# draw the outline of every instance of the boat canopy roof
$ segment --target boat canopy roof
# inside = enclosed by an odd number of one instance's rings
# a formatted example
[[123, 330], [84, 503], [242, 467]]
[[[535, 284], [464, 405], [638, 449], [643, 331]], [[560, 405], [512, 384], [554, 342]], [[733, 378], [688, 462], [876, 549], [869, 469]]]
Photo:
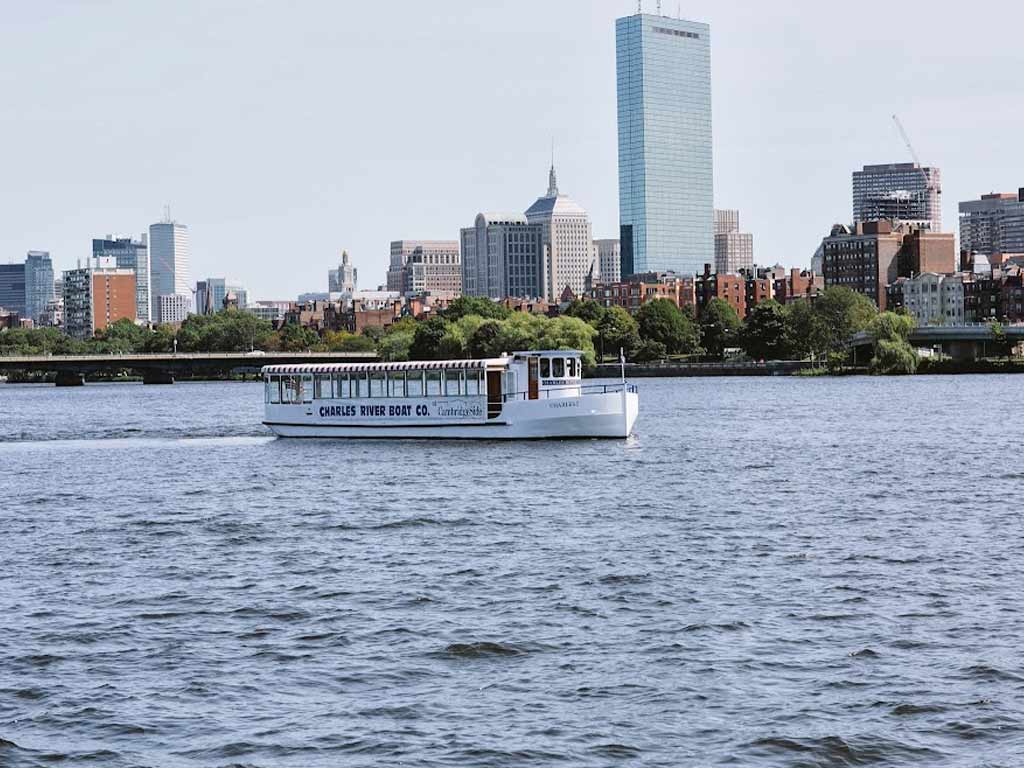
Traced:
[[262, 370], [263, 375], [297, 375], [402, 371], [433, 370], [472, 370], [506, 366], [512, 358], [493, 358], [495, 359], [457, 360], [440, 361], [436, 360], [399, 362], [316, 364], [281, 365], [264, 366]]
[[489, 368], [505, 368], [516, 358], [529, 357], [579, 357], [583, 354], [577, 350], [543, 350], [539, 351], [522, 351], [498, 358], [480, 359], [438, 360], [398, 362], [273, 365], [262, 367], [262, 375], [300, 375], [402, 371], [433, 370], [481, 370]]

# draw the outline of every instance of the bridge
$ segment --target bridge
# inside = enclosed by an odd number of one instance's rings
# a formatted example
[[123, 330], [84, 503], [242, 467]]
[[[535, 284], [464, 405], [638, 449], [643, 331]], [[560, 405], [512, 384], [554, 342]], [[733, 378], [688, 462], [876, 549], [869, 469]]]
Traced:
[[233, 352], [209, 353], [144, 353], [93, 355], [0, 356], [0, 374], [16, 371], [28, 373], [56, 374], [56, 386], [82, 386], [87, 375], [99, 373], [113, 374], [128, 371], [141, 375], [145, 384], [173, 384], [175, 377], [225, 375], [234, 372], [258, 372], [264, 365], [349, 362], [375, 362], [379, 357], [373, 352], [256, 352], [247, 353]]
[[[920, 326], [913, 329], [908, 339], [911, 346], [918, 348], [927, 348], [936, 349], [956, 360], [975, 360], [995, 354], [993, 346], [995, 339], [988, 324], [976, 323], [972, 324], [951, 326]], [[854, 335], [850, 341], [857, 362], [867, 362], [873, 354], [874, 337], [865, 331]], [[1003, 328], [1009, 341], [1018, 344], [1024, 342], [1024, 324], [1002, 324]]]

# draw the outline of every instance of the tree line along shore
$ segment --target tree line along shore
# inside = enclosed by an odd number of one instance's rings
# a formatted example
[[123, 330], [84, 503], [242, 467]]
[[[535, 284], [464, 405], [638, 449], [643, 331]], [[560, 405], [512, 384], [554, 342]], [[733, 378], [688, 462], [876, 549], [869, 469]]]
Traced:
[[[621, 307], [605, 307], [589, 299], [575, 299], [556, 317], [514, 311], [483, 297], [460, 297], [429, 318], [404, 317], [384, 328], [366, 328], [361, 335], [345, 331], [318, 331], [292, 323], [279, 328], [244, 311], [228, 309], [213, 315], [190, 315], [180, 326], [158, 325], [151, 330], [122, 319], [86, 340], [72, 339], [54, 328], [8, 329], [0, 333], [0, 355], [128, 354], [133, 353], [287, 351], [372, 352], [389, 361], [496, 357], [512, 351], [561, 348], [582, 350], [585, 367], [592, 369], [598, 361], [617, 360], [621, 349], [627, 360], [634, 363], [796, 360], [815, 360], [824, 372], [841, 373], [850, 371], [849, 339], [864, 330], [874, 337], [874, 354], [866, 370], [880, 374], [909, 374], [937, 365], [935, 360], [921, 360], [907, 339], [914, 326], [912, 318], [901, 312], [879, 312], [871, 300], [845, 287], [830, 287], [813, 301], [798, 301], [782, 305], [770, 299], [755, 306], [742, 322], [733, 307], [722, 299], [712, 299], [696, 319], [665, 298], [644, 303], [634, 316]], [[1012, 349], [997, 323], [992, 326], [1000, 356], [1009, 359]]]

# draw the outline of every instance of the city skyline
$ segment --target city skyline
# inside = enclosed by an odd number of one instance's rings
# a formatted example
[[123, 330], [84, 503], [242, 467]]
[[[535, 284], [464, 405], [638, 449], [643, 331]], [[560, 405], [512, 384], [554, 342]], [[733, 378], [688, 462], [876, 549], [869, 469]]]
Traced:
[[[507, 17], [498, 3], [482, 3], [449, 17], [403, 2], [387, 25], [375, 25], [370, 11], [317, 5], [292, 16], [284, 9], [256, 8], [242, 16], [229, 4], [204, 12], [203, 34], [190, 27], [188, 10], [140, 11], [125, 3], [90, 9], [47, 4], [14, 8], [1, 55], [9, 71], [20, 72], [2, 128], [8, 141], [25, 149], [14, 157], [1, 201], [15, 223], [0, 236], [0, 264], [21, 259], [28, 250], [48, 250], [58, 273], [88, 258], [92, 238], [143, 232], [168, 201], [193, 234], [192, 274], [237, 274], [258, 298], [288, 297], [318, 286], [339, 249], [347, 249], [371, 286], [384, 282], [390, 240], [413, 236], [452, 240], [477, 212], [535, 196], [536, 178], [548, 165], [552, 136], [560, 175], [590, 216], [595, 238], [617, 237], [619, 227], [615, 111], [615, 19], [636, 12], [635, 2], [560, 4], [524, 3], [523, 19]], [[789, 15], [743, 3], [692, 2], [683, 11], [687, 18], [708, 23], [714, 31], [713, 94], [716, 207], [743, 209], [746, 228], [757, 236], [759, 262], [806, 267], [824, 227], [849, 220], [849, 174], [863, 165], [911, 161], [889, 115], [899, 113], [925, 163], [943, 168], [945, 231], [955, 231], [957, 202], [1016, 188], [1020, 154], [1012, 135], [1021, 115], [1012, 74], [1021, 60], [1009, 32], [1024, 13], [1007, 2], [999, 30], [972, 17], [921, 3], [893, 9], [873, 2], [835, 33], [833, 13], [809, 3], [792, 2]], [[503, 120], [417, 121], [416, 132], [375, 118], [396, 92], [412, 113], [495, 80], [508, 83], [531, 107]], [[140, 50], [127, 51], [132, 69], [96, 54], [85, 44], [82, 29], [120, 30], [127, 41], [143, 22], [162, 30]], [[146, 102], [156, 88], [178, 96], [185, 106], [158, 121], [119, 112], [117, 119], [89, 115], [94, 102]], [[955, 28], [959, 39], [985, 39], [984, 57], [930, 46]], [[372, 88], [343, 73], [380, 64], [381, 76]], [[517, 32], [528, 27], [538, 62], [520, 56]], [[425, 59], [402, 50], [428, 38], [440, 52]], [[476, 40], [470, 30], [500, 20], [504, 33]], [[329, 104], [315, 94], [329, 87], [344, 87], [340, 106]], [[264, 63], [260, 47], [279, 32], [278, 56]], [[542, 30], [527, 23], [533, 5], [549, 19]], [[230, 33], [237, 46], [230, 61], [217, 52]], [[352, 41], [337, 30], [361, 22], [364, 35]], [[431, 179], [430, 186], [393, 183], [398, 175]], [[31, 97], [42, 89], [55, 94], [45, 105]], [[920, 33], [906, 39], [901, 30], [913, 20]], [[282, 252], [301, 252], [281, 270]], [[886, 85], [884, 91], [864, 87], [873, 77]], [[515, 164], [494, 146], [515, 149]], [[780, 207], [786, 197], [803, 200], [801, 206]]]

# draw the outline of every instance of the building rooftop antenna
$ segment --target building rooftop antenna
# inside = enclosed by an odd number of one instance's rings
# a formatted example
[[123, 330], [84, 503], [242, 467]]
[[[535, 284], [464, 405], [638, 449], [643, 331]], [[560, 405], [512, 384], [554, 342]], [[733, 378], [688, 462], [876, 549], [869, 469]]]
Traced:
[[661, 8], [661, 0], [657, 0], [656, 5], [656, 13], [659, 17], [660, 16], [662, 15]]
[[169, 204], [165, 204], [164, 209], [164, 223], [171, 223], [171, 209]]
[[642, 13], [642, 0], [637, 0], [637, 15], [641, 15]]

